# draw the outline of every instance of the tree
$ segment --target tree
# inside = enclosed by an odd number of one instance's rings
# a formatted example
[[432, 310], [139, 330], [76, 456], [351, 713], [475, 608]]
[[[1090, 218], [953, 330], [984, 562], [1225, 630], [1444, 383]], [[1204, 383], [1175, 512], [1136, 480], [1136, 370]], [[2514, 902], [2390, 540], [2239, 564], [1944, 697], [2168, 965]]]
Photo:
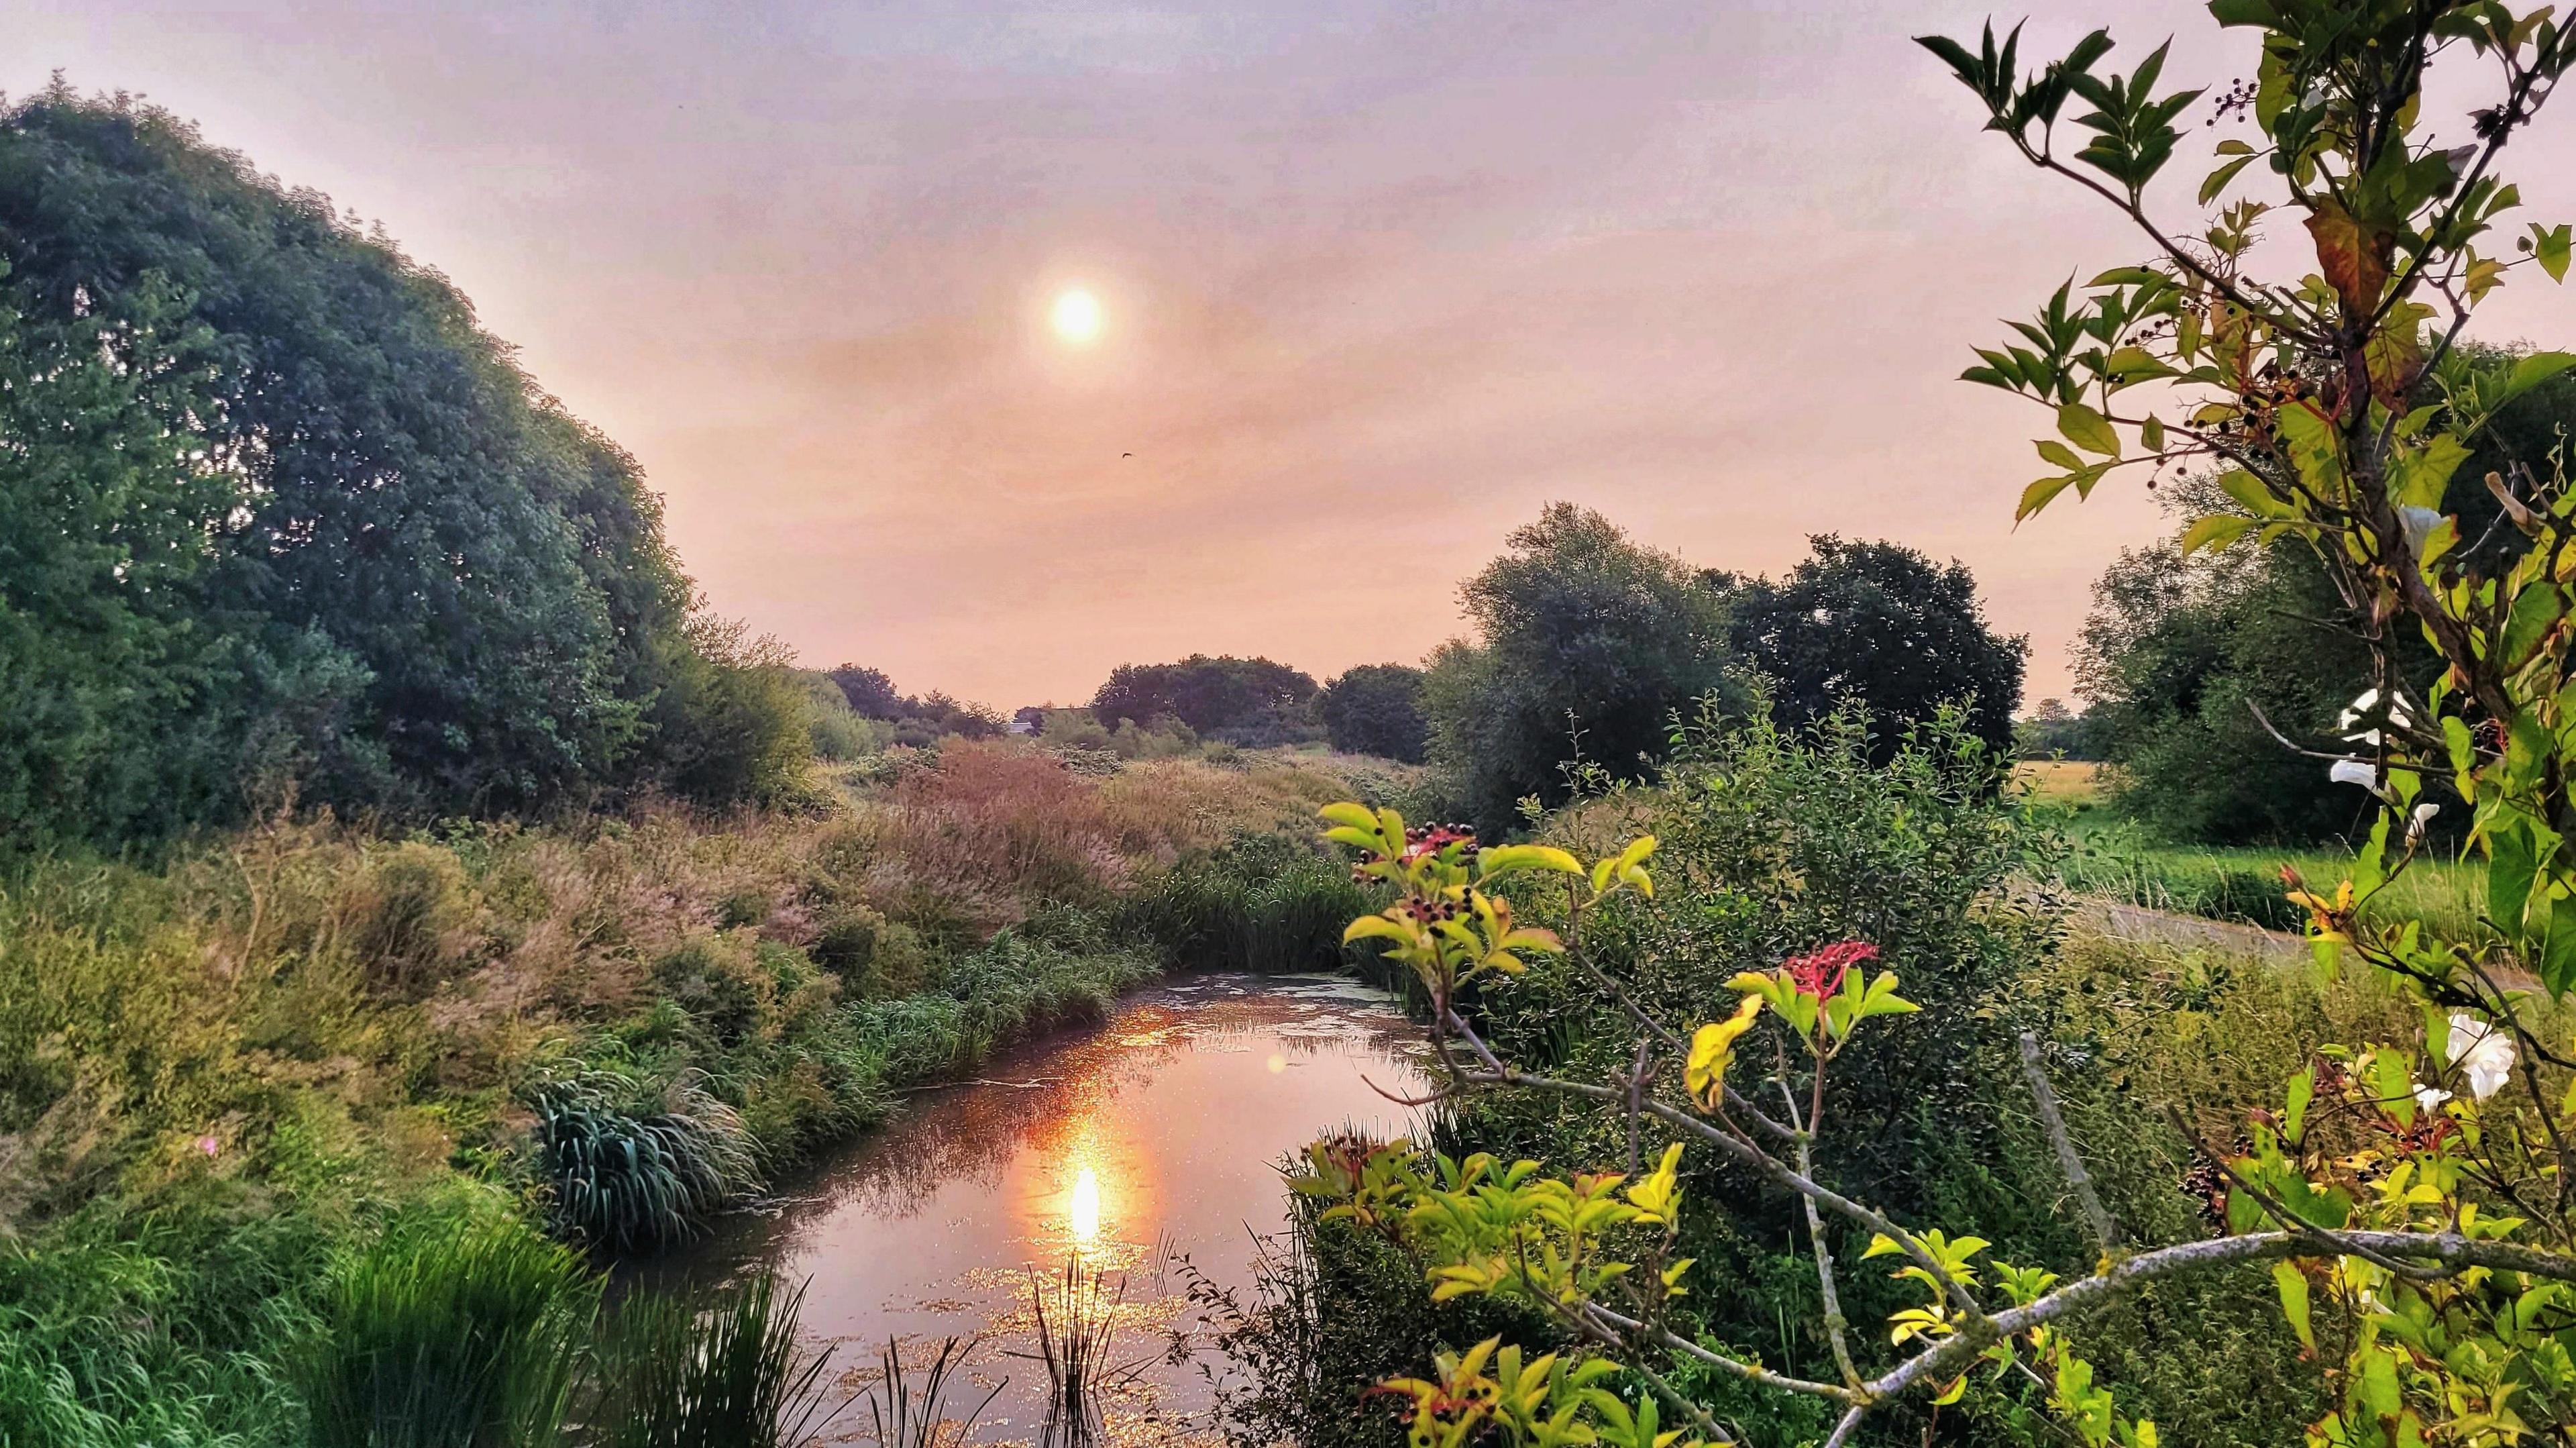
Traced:
[[2058, 697], [2041, 698], [2027, 717], [2017, 723], [2014, 743], [2019, 758], [2063, 757], [2070, 760], [2095, 761], [2101, 757], [2094, 737], [2093, 720], [2072, 710]]
[[905, 701], [888, 675], [881, 670], [845, 663], [830, 671], [830, 677], [842, 690], [852, 710], [863, 718], [892, 721], [906, 717]]
[[1316, 696], [1315, 707], [1334, 749], [1349, 753], [1369, 754], [1415, 764], [1424, 760], [1430, 727], [1422, 711], [1423, 671], [1402, 664], [1360, 665], [1329, 681]]
[[[122, 492], [112, 532], [134, 542], [173, 526], [194, 540], [177, 553], [138, 559], [148, 575], [191, 560], [149, 608], [181, 610], [200, 672], [177, 662], [149, 688], [123, 694], [131, 740], [187, 739], [187, 757], [138, 755], [147, 774], [167, 768], [173, 787], [145, 822], [110, 807], [84, 833], [152, 832], [240, 811], [249, 773], [292, 774], [309, 801], [414, 811], [503, 811], [657, 781], [648, 716], [690, 662], [690, 589], [661, 540], [659, 508], [629, 459], [538, 391], [447, 281], [343, 220], [321, 196], [286, 190], [164, 112], [124, 100], [84, 100], [59, 85], [0, 111], [0, 259], [23, 338], [114, 318], [166, 342], [140, 405], [165, 432], [147, 451], [203, 470], [181, 493]], [[48, 386], [12, 406], [52, 407], [70, 391]], [[74, 446], [122, 446], [97, 427]], [[84, 728], [63, 712], [35, 730]], [[44, 548], [40, 523], [13, 546]], [[167, 396], [184, 379], [185, 407]]]
[[[2364, 831], [2375, 806], [2368, 795], [2333, 781], [2270, 731], [2321, 744], [2336, 740], [2340, 716], [2377, 678], [2369, 618], [2348, 605], [2331, 572], [2304, 540], [2286, 537], [2187, 557], [2173, 544], [2126, 553], [2101, 579], [2077, 652], [2079, 687], [2091, 703], [2095, 743], [2119, 768], [2115, 804], [2168, 838], [2210, 844], [2320, 840]], [[2576, 426], [2576, 375], [2561, 375], [2515, 399], [2470, 444], [2467, 475], [2541, 467], [2566, 430]], [[2499, 560], [2518, 555], [2530, 540], [2498, 519], [2500, 504], [2483, 491], [2452, 501], [2482, 556]], [[2399, 677], [2423, 678], [2439, 672], [2438, 656], [2417, 630], [2382, 631]], [[2160, 490], [2171, 508], [2196, 517], [2239, 507], [2205, 475]], [[2487, 365], [2515, 366], [2512, 353], [2478, 352]]]
[[1462, 586], [1462, 598], [1479, 638], [1445, 645], [1430, 660], [1422, 696], [1431, 727], [1430, 757], [1450, 776], [1463, 804], [1480, 827], [1496, 834], [1511, 827], [1526, 796], [1553, 806], [1569, 794], [1563, 766], [1579, 756], [1623, 777], [1639, 777], [1664, 750], [1673, 716], [1710, 691], [1728, 691], [1727, 606], [1722, 588], [1674, 555], [1639, 545], [1600, 513], [1559, 501], [1507, 536], [1507, 552]]
[[1970, 572], [1956, 561], [1940, 568], [1911, 547], [1812, 536], [1812, 555], [1782, 580], [1756, 579], [1742, 586], [1733, 601], [1733, 644], [1745, 660], [1775, 680], [1775, 705], [1786, 722], [1805, 726], [1834, 712], [1845, 698], [1858, 699], [1867, 709], [1877, 758], [1891, 757], [1902, 732], [1944, 704], [1966, 705], [1972, 730], [2000, 752], [2012, 748], [2012, 714], [2019, 702], [2027, 643], [2023, 636], [2000, 637], [1986, 624]]
[[1193, 655], [1175, 663], [1118, 666], [1094, 696], [1091, 707], [1097, 721], [1114, 730], [1122, 721], [1146, 728], [1161, 720], [1178, 720], [1200, 734], [1243, 742], [1265, 742], [1303, 712], [1318, 690], [1311, 675], [1265, 658]]

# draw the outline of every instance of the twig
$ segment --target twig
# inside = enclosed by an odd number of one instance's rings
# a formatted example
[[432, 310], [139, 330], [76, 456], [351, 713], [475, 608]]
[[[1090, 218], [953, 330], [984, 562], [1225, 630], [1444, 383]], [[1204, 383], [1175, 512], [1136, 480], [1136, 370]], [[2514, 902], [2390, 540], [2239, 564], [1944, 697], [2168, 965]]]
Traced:
[[2035, 1034], [2026, 1030], [2018, 1037], [2022, 1065], [2033, 1095], [2039, 1118], [2101, 1253], [2107, 1258], [2120, 1252], [2124, 1240], [2117, 1223], [2098, 1196], [2088, 1172], [2071, 1139], [2044, 1068], [2039, 1042]]

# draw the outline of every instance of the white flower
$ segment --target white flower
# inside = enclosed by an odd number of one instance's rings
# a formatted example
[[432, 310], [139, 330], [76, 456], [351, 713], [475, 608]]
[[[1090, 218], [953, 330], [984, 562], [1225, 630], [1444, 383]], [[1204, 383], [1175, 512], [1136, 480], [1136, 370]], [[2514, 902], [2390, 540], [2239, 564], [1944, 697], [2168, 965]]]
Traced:
[[2420, 1108], [2427, 1113], [2433, 1111], [2443, 1102], [2451, 1099], [2452, 1093], [2428, 1084], [2418, 1082], [2413, 1085], [2412, 1093]]
[[2450, 1029], [2446, 1052], [2453, 1065], [2465, 1072], [2473, 1097], [2482, 1101], [2492, 1097], [2507, 1081], [2516, 1061], [2517, 1049], [2512, 1035], [2467, 1013], [2457, 1011], [2450, 1016]]
[[2354, 784], [2376, 791], [2377, 781], [2375, 765], [2359, 760], [2338, 760], [2329, 769], [2330, 782]]
[[2403, 534], [2411, 552], [2418, 556], [2422, 554], [2434, 529], [2444, 521], [2444, 515], [2432, 509], [2414, 505], [2403, 505], [2396, 510]]
[[2439, 813], [2440, 807], [2438, 803], [2428, 801], [2417, 804], [2411, 813], [2408, 828], [2409, 841], [2419, 842], [2423, 839], [2430, 821]]

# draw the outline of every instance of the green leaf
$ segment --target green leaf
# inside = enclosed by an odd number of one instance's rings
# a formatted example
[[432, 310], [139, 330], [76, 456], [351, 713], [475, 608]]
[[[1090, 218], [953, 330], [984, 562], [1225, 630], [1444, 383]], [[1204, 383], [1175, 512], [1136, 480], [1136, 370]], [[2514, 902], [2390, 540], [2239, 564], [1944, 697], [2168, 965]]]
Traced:
[[2309, 1283], [2305, 1276], [2292, 1261], [2280, 1260], [2274, 1263], [2273, 1275], [2282, 1304], [2284, 1315], [2303, 1346], [2313, 1350], [2315, 1346], [2311, 1317]]
[[2518, 396], [2576, 366], [2576, 353], [2554, 351], [2534, 353], [2519, 359], [2508, 372], [2501, 394], [2493, 400], [2493, 406], [2498, 409]]
[[2450, 479], [2460, 464], [2468, 458], [2469, 450], [2456, 438], [2446, 433], [2437, 433], [2424, 447], [2401, 452], [2393, 461], [2391, 479], [2397, 502], [2402, 505], [2439, 509]]
[[2534, 222], [2531, 226], [2532, 236], [2527, 245], [2545, 272], [2555, 281], [2563, 282], [2569, 269], [2572, 237], [2576, 237], [2569, 224], [2562, 224], [2554, 228], [2545, 228]]
[[2164, 425], [2158, 417], [2150, 415], [2141, 426], [2141, 439], [2143, 446], [2151, 452], [2161, 453], [2165, 447], [2166, 433]]
[[2215, 199], [2226, 187], [2254, 158], [2251, 154], [2238, 157], [2223, 164], [2214, 170], [2204, 179], [2198, 194], [2198, 203], [2205, 206]]
[[2259, 518], [2278, 518], [2290, 516], [2294, 509], [2274, 495], [2261, 479], [2248, 470], [2236, 469], [2221, 476], [2219, 484], [2223, 492]]
[[2490, 864], [2487, 881], [2488, 913], [2495, 926], [2513, 940], [2521, 940], [2523, 916], [2537, 866], [2529, 823], [2518, 820], [2501, 830], [2489, 834]]
[[2034, 441], [2036, 449], [2044, 461], [2072, 472], [2080, 470], [2086, 465], [2073, 451], [2055, 439], [2042, 439]]
[[2221, 514], [2202, 518], [2190, 525], [2181, 535], [2180, 546], [2185, 558], [2204, 547], [2214, 552], [2222, 550], [2260, 525], [2257, 520], [2230, 514]]
[[2548, 936], [2543, 950], [2539, 974], [2542, 982], [2553, 998], [2564, 996], [2576, 982], [2576, 898], [2560, 898], [2553, 901]]
[[1512, 871], [1537, 870], [1582, 876], [1585, 870], [1575, 857], [1562, 849], [1536, 845], [1512, 845], [1483, 850], [1478, 856], [1481, 878], [1490, 878]]
[[2509, 669], [2518, 669], [2536, 651], [2549, 630], [2565, 613], [2565, 596], [2558, 586], [2545, 580], [2534, 580], [2525, 584], [2516, 595], [2494, 660]]
[[2069, 402], [2058, 409], [2058, 423], [2060, 432], [2071, 441], [2091, 452], [2117, 458], [2121, 451], [2119, 438], [2109, 422], [2097, 411], [2080, 402]]
[[2292, 1077], [2288, 1085], [2282, 1131], [2284, 1139], [2295, 1145], [2302, 1138], [2304, 1117], [2313, 1097], [2315, 1086], [2315, 1070], [2311, 1067]]
[[2071, 474], [2042, 478], [2034, 481], [2027, 487], [2018, 504], [2015, 515], [2015, 525], [2040, 511], [2059, 494], [2076, 482], [2078, 474]]

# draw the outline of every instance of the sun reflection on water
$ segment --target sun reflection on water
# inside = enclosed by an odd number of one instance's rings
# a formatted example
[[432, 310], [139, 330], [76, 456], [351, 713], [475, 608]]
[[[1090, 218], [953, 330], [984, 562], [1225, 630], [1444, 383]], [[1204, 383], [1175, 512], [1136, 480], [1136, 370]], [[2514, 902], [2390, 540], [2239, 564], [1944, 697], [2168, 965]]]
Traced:
[[1079, 1169], [1068, 1197], [1068, 1224], [1076, 1246], [1087, 1248], [1094, 1246], [1099, 1234], [1101, 1218], [1101, 1195], [1099, 1177], [1094, 1167], [1085, 1164]]

